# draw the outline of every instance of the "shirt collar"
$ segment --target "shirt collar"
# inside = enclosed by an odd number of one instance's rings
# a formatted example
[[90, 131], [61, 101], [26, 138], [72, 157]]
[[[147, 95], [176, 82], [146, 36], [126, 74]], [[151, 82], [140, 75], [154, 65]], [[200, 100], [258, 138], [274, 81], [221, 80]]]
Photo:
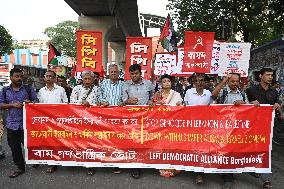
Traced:
[[265, 91], [272, 90], [273, 89], [270, 84], [268, 87], [268, 90], [265, 90], [261, 85], [260, 83], [258, 86], [259, 89]]
[[226, 86], [226, 91], [227, 89], [228, 93], [232, 93], [230, 92], [234, 93], [239, 94], [240, 92], [238, 88], [236, 92], [234, 92], [232, 91], [229, 86]]
[[[11, 83], [8, 87], [7, 85], [7, 89], [13, 90], [12, 84]], [[20, 88], [19, 89], [19, 90], [25, 87], [24, 86], [23, 83]]]
[[202, 95], [199, 95], [197, 91], [196, 92], [196, 88], [192, 88], [192, 90], [193, 94], [197, 94], [199, 96], [206, 96], [205, 89], [203, 89], [203, 91]]
[[109, 82], [114, 85], [118, 84], [120, 81], [120, 80], [115, 81], [117, 82], [112, 82], [110, 78], [109, 81]]
[[141, 82], [139, 84], [135, 84], [131, 79], [131, 85], [143, 85], [144, 83], [144, 79], [141, 79]]
[[[60, 87], [57, 85], [55, 83], [52, 90], [58, 89]], [[46, 85], [44, 88], [45, 90], [49, 90]]]

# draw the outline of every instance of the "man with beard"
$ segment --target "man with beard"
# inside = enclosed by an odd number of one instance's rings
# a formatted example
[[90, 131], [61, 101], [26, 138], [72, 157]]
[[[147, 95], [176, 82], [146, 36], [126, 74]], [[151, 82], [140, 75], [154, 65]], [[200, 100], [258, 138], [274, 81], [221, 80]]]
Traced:
[[27, 86], [23, 85], [23, 73], [21, 69], [17, 68], [13, 68], [10, 72], [11, 85], [3, 89], [0, 95], [0, 105], [1, 109], [8, 109], [8, 114], [6, 123], [8, 144], [11, 149], [12, 153], [13, 160], [17, 167], [17, 170], [12, 173], [9, 177], [14, 178], [24, 173], [25, 171], [25, 163], [24, 158], [22, 152], [22, 146], [20, 146], [24, 144], [23, 120], [23, 107], [24, 103], [34, 102], [38, 102], [35, 90], [31, 86]]

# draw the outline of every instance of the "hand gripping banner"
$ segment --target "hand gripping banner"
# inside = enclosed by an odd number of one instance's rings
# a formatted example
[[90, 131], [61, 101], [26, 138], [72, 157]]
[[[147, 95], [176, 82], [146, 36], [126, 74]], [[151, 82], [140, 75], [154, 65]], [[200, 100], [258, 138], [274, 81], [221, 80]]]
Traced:
[[229, 105], [173, 107], [167, 106], [157, 106], [153, 107], [143, 106], [109, 107], [104, 108], [95, 106], [87, 108], [80, 105], [68, 104], [27, 104], [24, 111], [25, 143], [25, 154], [26, 162], [32, 164], [43, 164], [71, 166], [101, 167], [105, 166], [127, 168], [148, 168], [167, 169], [171, 168], [188, 171], [209, 172], [250, 172], [267, 173], [271, 172], [271, 156], [272, 106], [255, 107], [250, 105], [237, 106]]

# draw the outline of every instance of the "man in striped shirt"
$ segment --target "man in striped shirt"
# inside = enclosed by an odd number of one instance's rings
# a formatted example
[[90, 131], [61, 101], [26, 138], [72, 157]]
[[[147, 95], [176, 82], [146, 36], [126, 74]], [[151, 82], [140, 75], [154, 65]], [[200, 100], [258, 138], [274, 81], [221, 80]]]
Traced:
[[[118, 66], [115, 64], [111, 64], [109, 67], [109, 79], [105, 79], [101, 82], [98, 93], [98, 99], [99, 105], [103, 106], [116, 105], [121, 105], [122, 103], [122, 94], [124, 82], [120, 80], [119, 79], [119, 73]], [[118, 168], [114, 168], [113, 173], [118, 174], [122, 171]]]
[[119, 73], [118, 66], [115, 64], [111, 64], [109, 67], [109, 79], [104, 79], [100, 85], [99, 90], [99, 96], [98, 98], [100, 105], [104, 106], [115, 105], [120, 105], [122, 102], [122, 94], [124, 82], [119, 80]]

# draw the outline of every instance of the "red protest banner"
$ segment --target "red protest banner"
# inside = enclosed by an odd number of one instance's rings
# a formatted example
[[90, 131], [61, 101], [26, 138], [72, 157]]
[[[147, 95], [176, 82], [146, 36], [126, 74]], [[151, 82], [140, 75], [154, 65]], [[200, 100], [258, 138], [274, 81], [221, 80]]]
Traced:
[[101, 72], [102, 70], [102, 32], [94, 31], [78, 30], [77, 32], [76, 30], [77, 46], [77, 61], [76, 70], [77, 72], [81, 72], [85, 70], [89, 70], [95, 72]]
[[272, 117], [272, 106], [255, 107], [250, 105], [238, 106], [231, 105], [174, 107], [166, 106], [158, 106], [152, 107], [144, 106], [110, 107], [105, 108], [97, 107], [86, 108], [80, 105], [57, 104], [26, 104], [25, 109], [25, 139], [26, 163], [33, 163], [87, 166], [99, 167], [104, 166], [162, 168], [172, 168], [190, 171], [217, 172], [244, 172], [249, 171], [265, 173], [271, 172], [271, 139]]
[[152, 53], [152, 38], [150, 37], [127, 37], [126, 40], [126, 59], [125, 76], [125, 80], [130, 80], [130, 74], [128, 69], [131, 65], [135, 64], [139, 64], [141, 65], [142, 77], [149, 80], [151, 76]]
[[209, 73], [210, 73], [211, 64], [212, 56], [212, 52], [214, 40], [214, 37], [215, 33], [213, 32], [198, 32], [186, 31], [185, 34], [184, 55], [184, 63], [182, 67], [182, 71], [185, 72]]

